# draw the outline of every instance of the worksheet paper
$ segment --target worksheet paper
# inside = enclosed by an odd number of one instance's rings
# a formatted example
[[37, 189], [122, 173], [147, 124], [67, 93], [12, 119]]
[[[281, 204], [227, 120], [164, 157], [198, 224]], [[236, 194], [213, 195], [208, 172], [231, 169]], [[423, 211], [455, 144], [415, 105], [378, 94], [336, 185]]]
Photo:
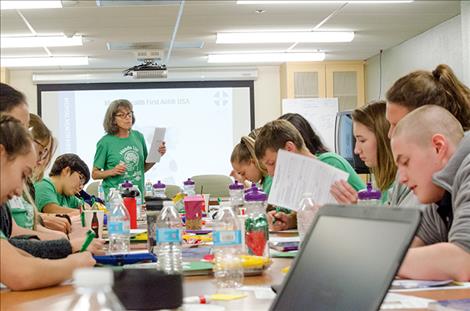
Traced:
[[164, 140], [166, 129], [166, 128], [155, 127], [154, 134], [152, 140], [151, 146], [147, 156], [146, 163], [156, 163], [160, 161], [161, 155], [158, 151], [160, 145]]
[[275, 171], [271, 190], [268, 199], [268, 203], [276, 206], [280, 206], [294, 210], [298, 210], [300, 202], [304, 193], [311, 193], [315, 204], [337, 203], [330, 193], [330, 187], [336, 181], [348, 179], [349, 174], [316, 159], [297, 154], [280, 149], [277, 156]]

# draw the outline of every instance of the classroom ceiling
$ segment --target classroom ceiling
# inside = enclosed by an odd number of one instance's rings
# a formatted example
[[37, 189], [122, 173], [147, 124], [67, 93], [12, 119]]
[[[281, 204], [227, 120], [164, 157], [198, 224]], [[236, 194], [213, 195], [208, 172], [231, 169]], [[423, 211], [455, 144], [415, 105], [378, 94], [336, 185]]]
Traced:
[[[355, 32], [355, 39], [349, 43], [300, 43], [292, 51], [303, 52], [320, 50], [326, 53], [326, 60], [364, 60], [419, 34], [459, 14], [460, 8], [460, 1], [424, 1], [418, 0], [411, 3], [391, 4], [356, 4], [350, 3], [341, 8], [342, 4], [335, 3], [319, 4], [264, 4], [240, 5], [233, 1], [186, 1], [184, 5], [179, 27], [176, 35], [174, 48], [166, 65], [169, 69], [177, 67], [203, 67], [218, 66], [222, 64], [208, 64], [207, 57], [209, 53], [265, 51], [282, 52], [290, 47], [292, 43], [248, 44], [236, 44], [230, 45], [216, 44], [216, 33], [255, 30], [263, 31], [282, 30], [311, 30], [336, 11], [336, 13], [316, 30], [342, 30]], [[114, 1], [114, 6], [98, 7], [96, 1], [63, 1], [65, 7], [56, 9], [8, 10], [1, 10], [1, 36], [8, 35], [32, 34], [24, 21], [20, 16], [20, 12], [38, 34], [62, 33], [84, 35], [84, 45], [77, 47], [49, 47], [52, 56], [89, 56], [89, 66], [75, 68], [124, 69], [139, 64], [131, 50], [116, 49], [128, 45], [151, 44], [164, 49], [167, 53], [180, 7], [180, 1], [146, 1], [154, 5], [135, 5], [144, 1], [136, 1], [132, 6], [123, 5], [126, 1]], [[38, 56], [48, 56], [44, 48], [23, 48], [19, 49], [1, 49], [1, 57]], [[108, 43], [117, 48], [113, 50], [108, 50]], [[265, 10], [258, 14], [256, 10]]]

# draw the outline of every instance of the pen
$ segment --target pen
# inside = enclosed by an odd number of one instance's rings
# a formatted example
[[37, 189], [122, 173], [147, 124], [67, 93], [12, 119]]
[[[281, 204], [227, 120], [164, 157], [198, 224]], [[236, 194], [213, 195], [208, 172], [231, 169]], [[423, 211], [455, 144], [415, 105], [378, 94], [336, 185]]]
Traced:
[[89, 245], [95, 237], [95, 233], [91, 230], [88, 230], [87, 232], [87, 236], [81, 248], [80, 252], [82, 252], [86, 251]]

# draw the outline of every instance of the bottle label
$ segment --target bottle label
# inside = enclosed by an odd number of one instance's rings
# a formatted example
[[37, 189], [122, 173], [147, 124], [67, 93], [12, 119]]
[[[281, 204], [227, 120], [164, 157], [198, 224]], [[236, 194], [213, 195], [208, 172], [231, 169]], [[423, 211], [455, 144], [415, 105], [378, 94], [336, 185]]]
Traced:
[[156, 232], [156, 242], [159, 243], [180, 243], [182, 240], [182, 234], [181, 229], [174, 229], [165, 228], [161, 229], [157, 229]]
[[127, 235], [125, 234], [130, 234], [129, 226], [122, 222], [111, 222], [109, 223], [108, 224], [108, 235], [118, 234]]
[[220, 231], [214, 231], [213, 234], [213, 242], [214, 246], [231, 246], [240, 245], [242, 244], [242, 240], [241, 231], [239, 230], [222, 230]]

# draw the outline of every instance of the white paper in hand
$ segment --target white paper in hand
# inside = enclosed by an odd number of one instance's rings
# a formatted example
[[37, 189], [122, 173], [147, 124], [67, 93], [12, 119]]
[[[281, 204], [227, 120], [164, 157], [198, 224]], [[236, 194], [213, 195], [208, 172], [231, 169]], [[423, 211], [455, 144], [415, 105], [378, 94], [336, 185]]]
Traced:
[[157, 127], [156, 129], [155, 127], [154, 134], [152, 140], [151, 146], [146, 159], [146, 163], [155, 163], [160, 161], [161, 155], [158, 151], [160, 145], [164, 140], [166, 129], [167, 128], [161, 128]]
[[273, 205], [285, 207], [296, 211], [304, 193], [312, 193], [312, 197], [315, 203], [322, 205], [328, 203], [335, 203], [336, 201], [330, 193], [330, 187], [335, 181], [342, 180], [347, 180], [349, 174], [316, 159], [279, 149], [277, 157], [275, 171], [271, 190], [267, 202]]

